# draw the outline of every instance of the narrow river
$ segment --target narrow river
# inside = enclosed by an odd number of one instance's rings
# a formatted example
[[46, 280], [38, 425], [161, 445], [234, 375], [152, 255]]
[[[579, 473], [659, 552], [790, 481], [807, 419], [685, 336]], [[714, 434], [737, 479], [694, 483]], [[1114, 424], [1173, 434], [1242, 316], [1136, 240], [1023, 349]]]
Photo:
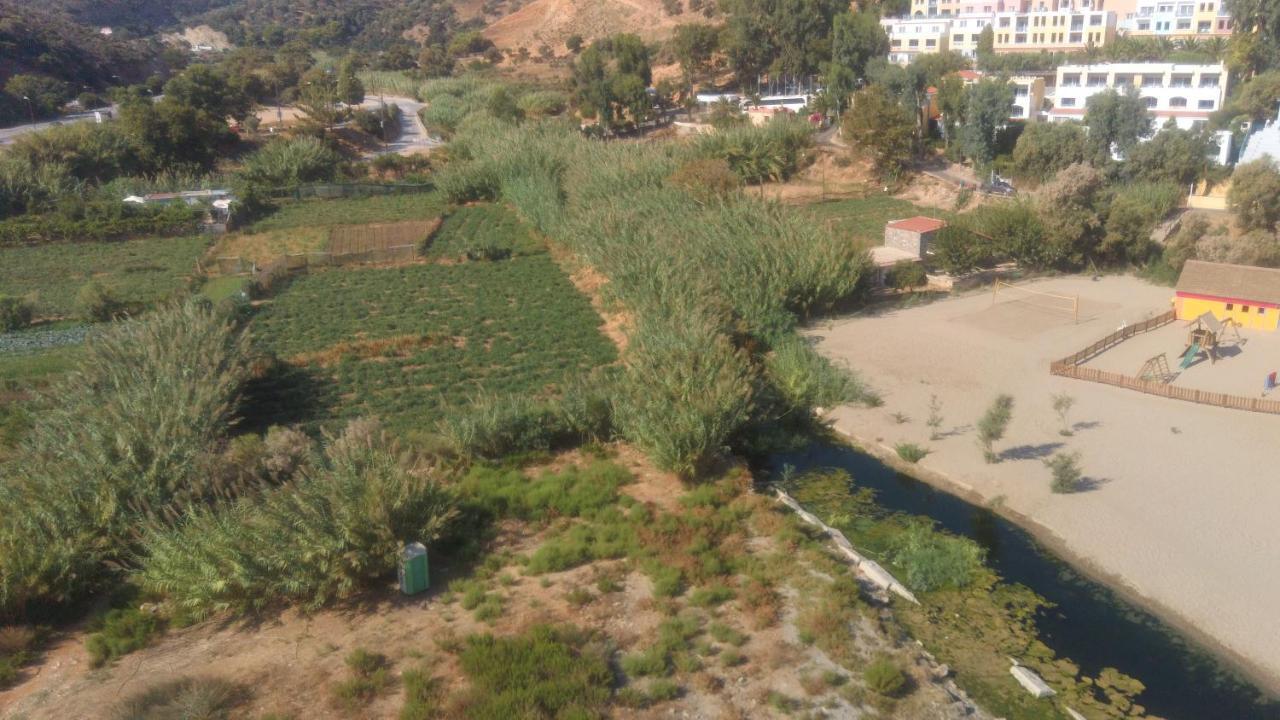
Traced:
[[1037, 622], [1042, 640], [1059, 654], [1076, 662], [1084, 673], [1096, 676], [1103, 667], [1113, 667], [1144, 682], [1147, 690], [1137, 699], [1151, 714], [1172, 720], [1275, 720], [1280, 718], [1280, 700], [1265, 697], [1258, 689], [1150, 613], [1123, 600], [1117, 593], [1082, 576], [1039, 544], [1013, 522], [894, 470], [879, 460], [844, 444], [816, 444], [803, 452], [773, 457], [774, 470], [793, 465], [797, 474], [825, 467], [846, 470], [856, 486], [874, 489], [878, 503], [888, 510], [929, 517], [952, 533], [973, 539], [987, 550], [989, 564], [1008, 582], [1024, 584], [1055, 606], [1041, 613]]

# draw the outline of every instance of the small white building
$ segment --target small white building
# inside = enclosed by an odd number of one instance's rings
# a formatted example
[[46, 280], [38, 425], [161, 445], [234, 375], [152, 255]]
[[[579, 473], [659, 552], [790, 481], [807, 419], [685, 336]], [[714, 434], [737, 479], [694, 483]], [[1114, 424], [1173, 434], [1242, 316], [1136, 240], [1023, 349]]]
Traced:
[[948, 37], [952, 20], [944, 18], [887, 18], [880, 21], [888, 37], [890, 45], [889, 60], [900, 65], [908, 65], [917, 55], [943, 52], [948, 49]]
[[1124, 92], [1127, 87], [1135, 87], [1156, 120], [1157, 129], [1170, 119], [1181, 129], [1195, 129], [1206, 124], [1210, 114], [1220, 109], [1225, 99], [1229, 73], [1223, 64], [1201, 65], [1165, 63], [1105, 63], [1092, 65], [1065, 65], [1058, 68], [1048, 116], [1051, 121], [1080, 120], [1084, 117], [1088, 99], [1097, 93], [1112, 89]]

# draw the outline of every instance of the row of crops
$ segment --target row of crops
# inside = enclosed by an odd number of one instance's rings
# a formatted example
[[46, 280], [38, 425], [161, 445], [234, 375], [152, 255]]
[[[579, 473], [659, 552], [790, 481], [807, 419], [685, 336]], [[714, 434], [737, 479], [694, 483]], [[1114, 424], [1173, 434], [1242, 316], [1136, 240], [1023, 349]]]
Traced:
[[458, 258], [496, 250], [504, 254], [528, 254], [541, 251], [542, 247], [527, 226], [506, 206], [495, 204], [482, 204], [461, 207], [447, 217], [432, 239], [427, 255], [434, 258]]
[[0, 295], [33, 297], [38, 316], [67, 315], [75, 312], [77, 295], [82, 287], [91, 281], [98, 281], [122, 301], [131, 304], [147, 305], [170, 296], [185, 285], [198, 259], [208, 245], [207, 237], [150, 238], [116, 242], [80, 243], [48, 243], [31, 246], [0, 248]]
[[[429, 422], [443, 405], [464, 404], [482, 392], [542, 394], [589, 369], [614, 361], [615, 349], [599, 332], [600, 318], [545, 253], [496, 262], [472, 262], [444, 265], [413, 265], [388, 269], [332, 269], [300, 277], [260, 311], [253, 325], [261, 348], [293, 363], [256, 391], [258, 412], [282, 415], [270, 421], [322, 420], [326, 416], [376, 415], [395, 428]], [[300, 406], [308, 417], [295, 417]]]

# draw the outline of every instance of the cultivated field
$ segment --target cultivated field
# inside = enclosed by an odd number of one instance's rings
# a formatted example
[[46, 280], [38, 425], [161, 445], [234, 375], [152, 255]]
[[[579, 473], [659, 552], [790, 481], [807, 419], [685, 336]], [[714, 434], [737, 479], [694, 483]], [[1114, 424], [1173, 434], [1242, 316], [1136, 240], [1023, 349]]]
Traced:
[[515, 254], [527, 254], [540, 251], [541, 247], [531, 232], [510, 209], [500, 205], [485, 204], [460, 208], [447, 217], [434, 237], [426, 254], [434, 258], [462, 258], [468, 251], [481, 247], [497, 248]]
[[215, 257], [240, 258], [244, 261], [264, 265], [283, 255], [326, 251], [329, 245], [330, 229], [322, 226], [309, 227], [302, 226], [271, 230], [249, 234], [229, 234], [220, 240], [213, 254]]
[[88, 243], [54, 243], [0, 249], [0, 295], [34, 296], [38, 315], [67, 315], [75, 312], [77, 292], [91, 280], [97, 280], [127, 303], [149, 304], [167, 297], [182, 287], [193, 272], [197, 260], [209, 243], [205, 237], [181, 238], [154, 238], [114, 242]]
[[256, 233], [274, 230], [304, 227], [343, 225], [355, 225], [435, 218], [442, 214], [445, 200], [437, 193], [429, 192], [359, 198], [315, 199], [300, 201], [286, 201], [272, 214], [254, 224], [248, 231]]
[[[1132, 323], [1168, 310], [1172, 291], [1130, 277], [1070, 278], [1037, 281], [1032, 288], [1081, 297], [1081, 323], [1039, 301], [993, 304], [989, 290], [922, 306], [845, 318], [810, 328], [822, 353], [857, 367], [886, 402], [880, 409], [841, 407], [831, 413], [838, 428], [870, 444], [918, 443], [932, 451], [920, 464], [961, 486], [1027, 517], [1096, 570], [1122, 578], [1132, 591], [1244, 657], [1263, 679], [1280, 680], [1280, 624], [1271, 610], [1280, 600], [1280, 577], [1272, 572], [1280, 489], [1270, 468], [1280, 467], [1280, 417], [1203, 406], [1048, 374], [1049, 362], [1077, 351], [1127, 322]], [[986, 465], [975, 442], [974, 424], [998, 392], [1014, 396], [1013, 420], [1006, 438], [995, 447], [1004, 460]], [[1240, 356], [1192, 367], [1178, 383], [1239, 372], [1238, 382], [1260, 392], [1262, 377], [1242, 359], [1275, 343], [1250, 337]], [[1071, 495], [1053, 495], [1041, 460], [1058, 451], [1079, 451], [1089, 490]], [[1133, 375], [1153, 349], [1141, 346], [1149, 342], [1173, 354], [1182, 349], [1175, 329], [1105, 353], [1096, 362]], [[1073, 435], [1064, 436], [1050, 396], [1067, 392], [1077, 400], [1067, 420]], [[931, 442], [926, 424], [931, 395], [941, 403], [941, 437]]]
[[417, 265], [387, 269], [333, 269], [300, 277], [263, 309], [253, 325], [260, 344], [302, 371], [306, 377], [283, 379], [274, 392], [280, 413], [291, 409], [295, 391], [320, 402], [314, 421], [329, 413], [339, 416], [377, 415], [392, 425], [428, 427], [443, 404], [464, 404], [483, 391], [539, 395], [553, 390], [557, 384], [615, 358], [614, 348], [599, 332], [600, 319], [550, 258], [544, 254], [496, 262], [472, 262], [453, 265]]
[[902, 219], [918, 215], [945, 217], [946, 213], [941, 213], [936, 209], [917, 206], [908, 201], [885, 195], [874, 195], [863, 198], [835, 200], [807, 205], [803, 211], [809, 214], [817, 224], [842, 236], [848, 236], [871, 245], [882, 244], [885, 224], [891, 220]]

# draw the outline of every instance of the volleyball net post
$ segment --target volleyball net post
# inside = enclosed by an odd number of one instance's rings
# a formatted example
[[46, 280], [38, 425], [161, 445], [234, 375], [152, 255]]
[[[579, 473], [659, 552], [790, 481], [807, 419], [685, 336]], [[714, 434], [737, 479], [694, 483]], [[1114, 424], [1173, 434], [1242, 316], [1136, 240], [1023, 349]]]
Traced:
[[1027, 301], [1036, 306], [1071, 315], [1074, 325], [1079, 323], [1079, 295], [1064, 295], [1034, 290], [1014, 285], [997, 279], [993, 283], [992, 307], [999, 301], [1001, 293], [1005, 293], [1017, 300]]

